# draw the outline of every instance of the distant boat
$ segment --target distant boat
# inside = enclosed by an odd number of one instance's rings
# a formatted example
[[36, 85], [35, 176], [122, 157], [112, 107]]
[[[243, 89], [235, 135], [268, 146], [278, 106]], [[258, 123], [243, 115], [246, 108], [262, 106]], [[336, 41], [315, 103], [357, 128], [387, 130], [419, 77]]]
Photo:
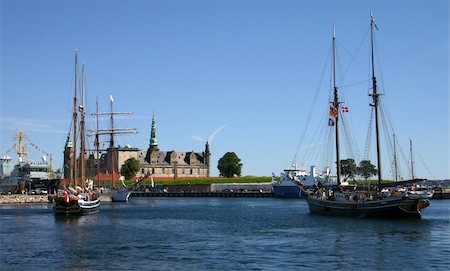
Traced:
[[[430, 205], [429, 199], [416, 196], [399, 191], [394, 191], [388, 194], [382, 193], [381, 189], [382, 185], [381, 178], [381, 162], [379, 138], [378, 119], [379, 94], [377, 92], [377, 85], [374, 70], [374, 52], [373, 48], [374, 24], [374, 20], [371, 15], [371, 48], [373, 93], [369, 95], [374, 99], [372, 105], [375, 111], [375, 119], [377, 146], [378, 170], [378, 189], [370, 191], [366, 189], [354, 189], [344, 190], [342, 186], [339, 190], [333, 190], [322, 188], [316, 189], [313, 193], [308, 193], [307, 198], [310, 213], [313, 214], [358, 217], [403, 218], [421, 218], [421, 211]], [[336, 85], [335, 75], [336, 41], [334, 32], [333, 34], [333, 68], [334, 90], [334, 100], [330, 107], [330, 120], [335, 130], [335, 138], [337, 174], [337, 180], [338, 188], [341, 184], [340, 175], [339, 136], [339, 122], [340, 102], [338, 96], [338, 89]]]
[[130, 186], [126, 186], [123, 182], [123, 187], [115, 189], [110, 189], [106, 191], [106, 195], [108, 195], [111, 197], [111, 201], [114, 202], [126, 202], [128, 201], [132, 191], [135, 188], [144, 180], [148, 177], [151, 177], [152, 181], [152, 185], [153, 183], [153, 178], [151, 173], [147, 171], [147, 174], [146, 174], [140, 178], [137, 182]]
[[316, 168], [312, 165], [309, 176], [305, 170], [294, 164], [290, 168], [286, 168], [280, 175], [280, 181], [276, 182], [273, 174], [273, 188], [275, 197], [280, 198], [306, 198], [305, 192], [299, 187], [297, 183], [301, 182], [306, 188], [310, 188], [319, 181], [323, 181], [316, 173]]
[[25, 139], [29, 140], [27, 135], [21, 132], [20, 132], [15, 135], [17, 141], [15, 145], [17, 149], [18, 160], [17, 164], [13, 165], [11, 156], [4, 155], [0, 159], [0, 193], [20, 193], [25, 192], [30, 194], [35, 192], [36, 190], [41, 191], [46, 191], [55, 189], [59, 185], [60, 179], [53, 177], [51, 162], [46, 161], [48, 156], [44, 155], [41, 162], [33, 161], [28, 159]]
[[430, 199], [433, 197], [434, 193], [434, 192], [431, 188], [425, 187], [418, 185], [414, 185], [407, 191], [408, 195], [410, 198], [425, 199]]
[[[64, 189], [59, 191], [54, 201], [54, 211], [56, 215], [81, 215], [98, 213], [100, 209], [100, 202], [99, 195], [94, 190], [92, 180], [85, 181], [85, 141], [84, 137], [85, 133], [84, 128], [85, 115], [84, 92], [84, 85], [85, 81], [84, 70], [84, 63], [82, 70], [82, 101], [79, 106], [77, 102], [77, 85], [78, 63], [78, 54], [75, 50], [75, 88], [73, 114], [73, 154], [71, 167], [72, 173], [71, 183], [74, 187], [64, 187]], [[81, 169], [80, 175], [82, 188], [77, 185], [78, 174], [77, 151], [76, 147], [78, 130], [77, 129], [78, 115], [77, 110], [80, 110], [80, 127], [81, 143], [79, 163], [80, 162], [79, 168]]]

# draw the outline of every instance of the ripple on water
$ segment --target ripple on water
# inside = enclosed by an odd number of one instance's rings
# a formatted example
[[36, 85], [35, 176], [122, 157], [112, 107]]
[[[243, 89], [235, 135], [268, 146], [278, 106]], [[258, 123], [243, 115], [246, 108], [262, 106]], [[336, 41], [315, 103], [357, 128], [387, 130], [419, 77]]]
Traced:
[[60, 218], [53, 215], [51, 205], [0, 206], [1, 223], [0, 232], [2, 243], [0, 269], [26, 270], [112, 270], [241, 270], [322, 270], [356, 270], [361, 269], [386, 270], [404, 268], [420, 270], [425, 266], [438, 270], [448, 270], [450, 262], [449, 201], [433, 201], [431, 206], [425, 210], [422, 220], [397, 221], [322, 217], [310, 215], [306, 202], [301, 200], [194, 198], [132, 198], [128, 204], [104, 203], [99, 214], [75, 218]]

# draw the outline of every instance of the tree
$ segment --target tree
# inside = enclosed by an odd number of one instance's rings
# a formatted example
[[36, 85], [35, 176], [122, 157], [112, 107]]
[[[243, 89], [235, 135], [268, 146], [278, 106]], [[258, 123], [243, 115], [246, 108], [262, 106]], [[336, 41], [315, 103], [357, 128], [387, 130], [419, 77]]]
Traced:
[[341, 174], [346, 178], [350, 178], [354, 180], [355, 176], [357, 173], [357, 168], [356, 164], [354, 160], [350, 158], [344, 160], [343, 161], [342, 159], [340, 164], [341, 168]]
[[137, 159], [133, 158], [128, 158], [121, 167], [121, 173], [125, 178], [126, 180], [130, 180], [134, 178], [140, 167], [139, 162]]
[[357, 169], [358, 175], [362, 176], [365, 180], [367, 180], [372, 176], [376, 175], [377, 174], [377, 170], [375, 166], [371, 164], [372, 163], [368, 160], [362, 160], [360, 163], [359, 167]]
[[229, 178], [234, 177], [234, 175], [240, 176], [241, 174], [242, 165], [241, 161], [238, 157], [234, 152], [227, 152], [223, 157], [219, 159], [218, 164], [218, 168], [220, 172], [220, 176], [228, 177]]

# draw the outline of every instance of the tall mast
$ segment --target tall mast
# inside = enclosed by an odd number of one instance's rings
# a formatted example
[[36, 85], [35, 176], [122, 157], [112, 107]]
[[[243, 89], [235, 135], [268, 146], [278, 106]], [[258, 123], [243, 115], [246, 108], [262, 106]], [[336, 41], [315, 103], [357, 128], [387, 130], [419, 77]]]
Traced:
[[398, 180], [398, 167], [397, 162], [396, 145], [396, 138], [394, 133], [393, 135], [393, 139], [394, 143], [393, 148], [394, 146], [394, 172], [395, 176], [394, 179], [396, 183]]
[[86, 177], [85, 166], [86, 155], [85, 144], [85, 65], [83, 62], [82, 67], [82, 84], [81, 93], [82, 95], [81, 99], [82, 99], [80, 107], [80, 114], [81, 116], [80, 125], [80, 166], [81, 184], [84, 188], [85, 184], [85, 175]]
[[[113, 115], [112, 113], [110, 117], [111, 121], [111, 126], [110, 141], [111, 165], [111, 173], [112, 187], [115, 187], [114, 172], [115, 157], [114, 146], [114, 120]], [[113, 111], [113, 98], [111, 94], [110, 99], [111, 114]]]
[[74, 95], [73, 116], [73, 156], [72, 163], [73, 169], [72, 179], [74, 189], [77, 185], [77, 177], [78, 173], [77, 166], [77, 143], [76, 145], [77, 139], [77, 91], [78, 69], [78, 52], [76, 48], [75, 53], [75, 74]]
[[410, 156], [411, 172], [411, 176], [413, 180], [415, 178], [414, 173], [414, 167], [413, 163], [414, 165], [413, 158], [412, 143], [412, 141], [410, 138]]
[[378, 184], [378, 188], [381, 189], [382, 178], [381, 163], [380, 137], [379, 134], [379, 115], [378, 111], [379, 99], [379, 95], [381, 95], [377, 93], [377, 83], [375, 75], [374, 60], [374, 31], [375, 23], [374, 18], [371, 13], [371, 57], [372, 79], [372, 85], [373, 93], [368, 95], [373, 97], [373, 102], [370, 106], [373, 106], [375, 110], [375, 118], [376, 138], [377, 156]]
[[336, 164], [337, 170], [336, 168], [337, 176], [337, 183], [339, 187], [341, 183], [340, 181], [341, 173], [340, 163], [339, 144], [339, 108], [338, 89], [336, 85], [336, 46], [335, 27], [333, 27], [333, 41], [332, 39], [333, 47], [333, 52], [332, 69], [333, 75], [334, 93], [334, 97], [333, 106], [336, 113], [337, 111], [335, 118], [335, 127], [336, 149]]
[[21, 132], [20, 132], [15, 136], [16, 138], [18, 143], [17, 144], [17, 153], [19, 161], [18, 161], [19, 163], [24, 161], [28, 160], [28, 153], [25, 148], [24, 143], [24, 141], [27, 137], [27, 135]]
[[[99, 144], [99, 135], [110, 135], [110, 146], [107, 150], [108, 157], [110, 164], [111, 173], [112, 179], [112, 187], [115, 183], [113, 176], [114, 171], [115, 167], [115, 162], [114, 135], [117, 134], [133, 133], [137, 133], [136, 128], [114, 128], [114, 115], [130, 115], [133, 113], [127, 112], [113, 112], [113, 98], [111, 94], [110, 99], [110, 112], [98, 112], [98, 101], [97, 104], [97, 112], [91, 115], [97, 115], [97, 129], [95, 133], [97, 141], [97, 151]], [[110, 116], [110, 121], [111, 125], [110, 129], [98, 129], [98, 116], [105, 115]], [[100, 168], [97, 166], [98, 172], [100, 172]], [[107, 169], [107, 166], [104, 168]], [[99, 157], [96, 158], [99, 159]], [[89, 131], [92, 132], [94, 131]]]
[[99, 123], [98, 106], [98, 96], [96, 99], [96, 126], [95, 141], [97, 157], [97, 175], [96, 173], [97, 179], [97, 185], [99, 185], [100, 163], [99, 146], [100, 144], [99, 139], [99, 135], [98, 131], [99, 127]]

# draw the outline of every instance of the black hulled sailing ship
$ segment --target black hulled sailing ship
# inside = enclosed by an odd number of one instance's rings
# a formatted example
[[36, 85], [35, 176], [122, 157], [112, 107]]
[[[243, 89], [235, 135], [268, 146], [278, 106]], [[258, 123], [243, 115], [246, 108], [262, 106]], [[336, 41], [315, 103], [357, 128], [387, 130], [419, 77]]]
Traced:
[[[379, 101], [379, 94], [377, 91], [377, 82], [374, 69], [374, 29], [375, 25], [373, 16], [371, 14], [371, 56], [372, 86], [373, 92], [369, 94], [372, 98], [372, 106], [375, 112], [375, 123], [377, 154], [378, 170], [378, 185], [376, 189], [370, 190], [351, 189], [346, 191], [341, 189], [330, 190], [324, 188], [308, 193], [307, 198], [310, 213], [313, 214], [355, 217], [397, 218], [421, 218], [421, 211], [430, 205], [429, 200], [421, 197], [412, 197], [407, 192], [395, 191], [386, 195], [381, 192], [381, 188], [387, 186], [382, 181], [379, 128], [379, 115], [378, 111]], [[337, 174], [337, 183], [339, 188], [341, 184], [340, 180], [341, 176], [339, 149], [339, 113], [337, 113], [334, 119]], [[338, 96], [338, 89], [336, 85], [335, 71], [336, 47], [336, 40], [335, 33], [333, 33], [333, 73], [334, 89], [333, 93], [334, 99], [332, 103], [335, 112], [340, 112], [340, 104]]]
[[[86, 181], [85, 158], [86, 154], [85, 145], [85, 101], [84, 97], [85, 85], [85, 80], [84, 63], [82, 69], [82, 100], [80, 105], [78, 105], [77, 98], [78, 52], [75, 50], [75, 88], [74, 95], [73, 120], [73, 153], [71, 161], [71, 170], [72, 172], [69, 186], [58, 192], [58, 194], [55, 198], [54, 211], [56, 215], [81, 215], [98, 213], [100, 208], [100, 200], [98, 195], [93, 188], [93, 180]], [[77, 135], [78, 131], [77, 129], [78, 115], [77, 108], [80, 112], [80, 156], [79, 160], [80, 166], [77, 162]], [[80, 176], [80, 182], [78, 185], [78, 176]], [[80, 173], [78, 173], [78, 166], [80, 169]]]

